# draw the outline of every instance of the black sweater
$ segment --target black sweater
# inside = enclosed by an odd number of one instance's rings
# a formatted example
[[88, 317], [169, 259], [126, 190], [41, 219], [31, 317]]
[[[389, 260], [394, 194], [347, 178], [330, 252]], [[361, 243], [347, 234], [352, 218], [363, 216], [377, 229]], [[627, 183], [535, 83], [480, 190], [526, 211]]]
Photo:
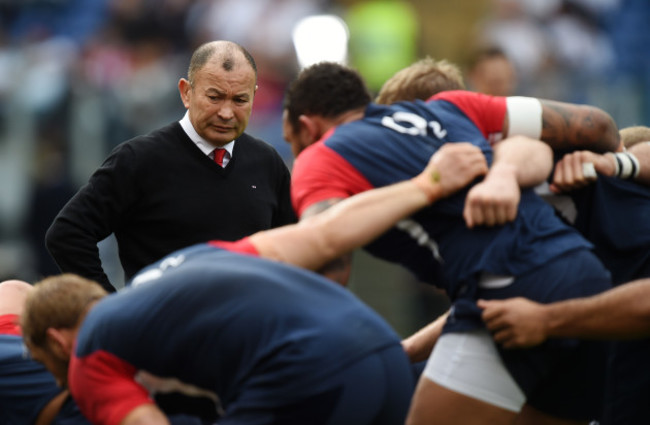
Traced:
[[101, 266], [97, 243], [114, 232], [117, 240], [120, 258], [127, 280], [145, 266], [176, 250], [192, 244], [214, 239], [234, 241], [259, 231], [296, 221], [290, 201], [290, 173], [279, 154], [269, 144], [244, 134], [237, 139], [231, 159], [226, 168], [219, 167], [193, 143], [177, 121], [147, 135], [137, 137], [116, 147], [102, 165], [59, 213], [46, 233], [46, 245], [62, 271], [75, 273], [98, 282], [108, 290], [114, 290]]

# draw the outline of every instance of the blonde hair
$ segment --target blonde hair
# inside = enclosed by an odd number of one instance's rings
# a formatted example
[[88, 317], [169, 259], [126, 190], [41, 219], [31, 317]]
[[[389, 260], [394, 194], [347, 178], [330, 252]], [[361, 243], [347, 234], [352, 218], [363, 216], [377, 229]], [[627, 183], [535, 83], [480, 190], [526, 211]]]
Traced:
[[399, 101], [425, 100], [442, 91], [465, 89], [461, 71], [459, 67], [445, 60], [436, 61], [428, 56], [399, 71], [386, 81], [379, 92], [375, 101], [381, 104], [390, 104]]
[[45, 348], [47, 328], [64, 329], [74, 329], [78, 324], [79, 320], [84, 314], [91, 303], [104, 297], [108, 293], [97, 283], [73, 274], [64, 274], [44, 279], [34, 285], [34, 289], [28, 294], [21, 319], [21, 326], [24, 339], [28, 346]]
[[650, 127], [644, 126], [631, 126], [619, 130], [621, 140], [625, 147], [628, 148], [640, 142], [650, 141]]

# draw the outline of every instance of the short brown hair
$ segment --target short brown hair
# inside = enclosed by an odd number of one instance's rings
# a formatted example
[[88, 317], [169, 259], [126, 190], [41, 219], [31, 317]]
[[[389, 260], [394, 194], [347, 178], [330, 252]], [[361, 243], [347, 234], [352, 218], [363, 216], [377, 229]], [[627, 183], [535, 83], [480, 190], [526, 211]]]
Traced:
[[445, 60], [436, 61], [430, 57], [426, 57], [399, 71], [386, 81], [379, 92], [375, 102], [382, 104], [390, 104], [399, 101], [425, 100], [442, 91], [465, 89], [461, 71], [459, 67]]
[[24, 340], [30, 346], [45, 348], [46, 343], [47, 328], [66, 329], [71, 329], [76, 326], [90, 304], [104, 297], [108, 293], [97, 283], [73, 274], [64, 274], [56, 276], [49, 277], [35, 284], [34, 288], [27, 297], [23, 313], [21, 317], [21, 324]]
[[304, 115], [318, 115], [328, 118], [337, 117], [346, 112], [367, 106], [372, 101], [371, 96], [360, 73], [355, 69], [338, 63], [326, 61], [314, 64], [302, 70], [286, 90], [283, 107], [286, 112], [288, 121], [294, 129], [299, 128], [299, 116]]
[[637, 143], [643, 142], [650, 141], [650, 127], [644, 126], [630, 126], [619, 130], [621, 141], [627, 149]]

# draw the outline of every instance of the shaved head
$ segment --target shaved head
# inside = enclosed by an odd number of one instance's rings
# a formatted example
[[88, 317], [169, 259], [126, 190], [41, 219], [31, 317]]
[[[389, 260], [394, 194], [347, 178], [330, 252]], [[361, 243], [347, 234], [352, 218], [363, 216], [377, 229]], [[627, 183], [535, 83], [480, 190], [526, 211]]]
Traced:
[[26, 282], [17, 280], [8, 280], [0, 283], [0, 315], [10, 314], [21, 315], [22, 313], [25, 300], [28, 294], [33, 289], [32, 285]]
[[224, 70], [229, 72], [234, 70], [239, 58], [243, 57], [253, 70], [257, 80], [257, 69], [256, 64], [252, 56], [245, 48], [238, 44], [233, 42], [222, 40], [218, 40], [205, 43], [197, 48], [194, 52], [191, 58], [188, 70], [188, 81], [193, 85], [196, 72], [205, 66], [209, 61], [214, 59], [220, 61], [221, 66]]

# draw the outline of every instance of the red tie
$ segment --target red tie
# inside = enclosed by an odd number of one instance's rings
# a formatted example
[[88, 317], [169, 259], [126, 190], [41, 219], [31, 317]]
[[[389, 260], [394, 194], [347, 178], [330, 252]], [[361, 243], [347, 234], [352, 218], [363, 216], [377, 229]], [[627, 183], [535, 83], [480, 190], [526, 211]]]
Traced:
[[213, 151], [214, 153], [214, 160], [219, 166], [223, 167], [223, 159], [226, 152], [226, 149], [220, 148], [218, 148]]

